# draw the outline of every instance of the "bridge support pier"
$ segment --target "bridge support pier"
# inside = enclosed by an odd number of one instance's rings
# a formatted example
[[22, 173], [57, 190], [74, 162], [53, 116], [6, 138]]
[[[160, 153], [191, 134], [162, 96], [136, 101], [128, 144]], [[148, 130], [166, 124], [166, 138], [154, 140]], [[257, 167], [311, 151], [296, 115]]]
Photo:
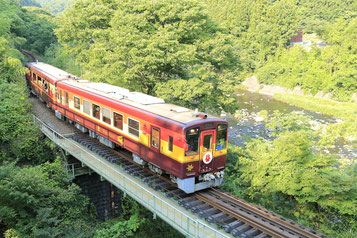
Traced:
[[92, 173], [90, 176], [89, 174], [78, 176], [74, 179], [74, 183], [80, 186], [82, 190], [82, 193], [89, 197], [91, 203], [93, 203], [97, 211], [98, 219], [105, 221], [119, 216], [121, 212], [121, 204], [122, 192], [114, 186], [107, 181], [100, 178], [102, 177], [95, 173]]

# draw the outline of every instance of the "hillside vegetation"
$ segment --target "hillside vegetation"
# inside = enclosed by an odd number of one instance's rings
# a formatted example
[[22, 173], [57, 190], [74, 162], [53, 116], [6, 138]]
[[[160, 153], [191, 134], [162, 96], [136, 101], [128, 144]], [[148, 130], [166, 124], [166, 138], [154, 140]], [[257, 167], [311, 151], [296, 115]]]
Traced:
[[[319, 91], [332, 94], [335, 99], [345, 101], [351, 99], [351, 95], [357, 91], [357, 47], [355, 43], [357, 39], [357, 2], [352, 0], [321, 0], [313, 1], [305, 0], [301, 1], [295, 0], [274, 1], [270, 0], [225, 0], [221, 1], [211, 0], [206, 0], [210, 16], [231, 34], [236, 37], [235, 44], [243, 66], [247, 75], [256, 74], [261, 83], [278, 85], [291, 88], [298, 86], [315, 95]], [[304, 27], [305, 33], [314, 33], [328, 45], [324, 47], [312, 46], [309, 51], [300, 46], [289, 47], [290, 39], [295, 34], [298, 27]]]
[[[55, 147], [39, 133], [32, 123], [28, 94], [23, 78], [26, 69], [21, 65], [21, 49], [27, 49], [40, 55], [45, 61], [89, 80], [105, 82], [158, 96], [176, 104], [209, 112], [234, 112], [238, 104], [234, 96], [234, 87], [248, 76], [257, 75], [260, 82], [292, 88], [298, 86], [313, 94], [322, 91], [341, 101], [351, 101], [351, 95], [357, 92], [356, 0], [185, 0], [181, 1], [167, 0], [158, 1], [130, 0], [75, 0], [69, 8], [60, 14], [54, 15], [70, 5], [72, 1], [34, 1], [0, 0], [0, 211], [0, 233], [7, 237], [146, 237], [180, 236], [164, 224], [150, 219], [151, 214], [131, 200], [123, 199], [124, 213], [117, 219], [104, 224], [96, 221], [87, 198], [80, 194], [80, 189], [70, 181], [62, 167]], [[340, 117], [344, 121], [315, 130], [309, 122], [311, 118], [295, 113], [270, 115], [267, 126], [275, 134], [272, 140], [257, 138], [248, 142], [244, 148], [230, 146], [224, 188], [238, 196], [277, 212], [332, 236], [341, 237], [357, 237], [357, 165], [355, 161], [342, 159], [323, 152], [343, 136], [350, 141], [357, 141], [357, 120], [355, 105], [351, 102], [341, 103], [302, 97], [279, 96], [283, 100], [296, 103]], [[296, 34], [298, 27], [322, 40], [327, 46], [290, 46], [290, 38]], [[32, 7], [20, 7], [20, 1]], [[38, 8], [38, 3], [47, 9]]]

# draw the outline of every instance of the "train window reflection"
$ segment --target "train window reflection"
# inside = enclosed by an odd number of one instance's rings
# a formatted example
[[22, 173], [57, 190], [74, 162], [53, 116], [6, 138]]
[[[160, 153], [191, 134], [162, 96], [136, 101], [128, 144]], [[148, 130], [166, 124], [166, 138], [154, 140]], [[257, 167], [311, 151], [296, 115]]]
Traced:
[[227, 125], [225, 124], [218, 124], [217, 129], [216, 146], [216, 151], [224, 149], [227, 147]]
[[92, 109], [93, 117], [94, 117], [98, 119], [100, 119], [100, 106], [96, 105], [97, 104], [92, 104]]
[[169, 140], [168, 149], [171, 153], [173, 150], [173, 137], [171, 136], [169, 136]]
[[113, 112], [114, 118], [114, 126], [119, 129], [122, 130], [123, 128], [123, 116], [115, 112]]
[[78, 109], [79, 111], [80, 109], [80, 98], [75, 96], [74, 97], [74, 108]]
[[203, 141], [203, 148], [204, 152], [210, 151], [211, 150], [211, 146], [212, 136], [210, 133], [209, 135], [205, 135]]
[[158, 150], [160, 143], [160, 130], [156, 128], [152, 128], [152, 147], [157, 148]]
[[102, 119], [105, 123], [110, 124], [111, 124], [111, 113], [109, 109], [103, 107], [102, 110]]
[[86, 100], [83, 99], [83, 112], [89, 115], [90, 115], [90, 102]]
[[199, 127], [195, 127], [197, 128], [192, 128], [187, 130], [186, 133], [186, 138], [187, 148], [184, 155], [189, 156], [198, 154], [198, 150], [199, 146], [198, 147], [199, 139]]
[[128, 125], [129, 133], [137, 137], [139, 137], [139, 122], [133, 119], [129, 118], [128, 119]]
[[42, 78], [41, 77], [37, 75], [37, 81], [39, 86], [42, 86]]
[[68, 92], [65, 92], [65, 103], [67, 107], [69, 104], [69, 97]]

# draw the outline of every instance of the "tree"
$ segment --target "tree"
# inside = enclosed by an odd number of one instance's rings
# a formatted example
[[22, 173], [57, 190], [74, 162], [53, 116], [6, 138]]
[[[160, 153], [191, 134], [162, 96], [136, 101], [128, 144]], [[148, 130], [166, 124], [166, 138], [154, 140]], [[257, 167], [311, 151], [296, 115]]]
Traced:
[[222, 27], [227, 29], [234, 38], [235, 50], [240, 56], [244, 70], [250, 73], [263, 66], [269, 58], [280, 54], [290, 42], [290, 38], [294, 35], [299, 21], [299, 15], [297, 15], [297, 0], [283, 0], [276, 0], [226, 0], [222, 1], [210, 0], [201, 0], [206, 3], [209, 11], [209, 15]]
[[240, 68], [239, 60], [233, 52], [233, 48], [230, 37], [217, 27], [209, 18], [197, 2], [189, 1], [175, 1], [171, 0], [150, 2], [140, 0], [138, 1], [122, 1], [117, 5], [115, 1], [99, 1], [99, 7], [97, 1], [81, 1], [74, 3], [73, 8], [65, 13], [59, 28], [56, 32], [59, 39], [73, 52], [77, 54], [77, 58], [86, 73], [84, 77], [97, 81], [102, 81], [150, 94], [159, 96], [170, 102], [175, 102], [192, 108], [197, 107], [202, 110], [231, 111], [234, 106], [234, 100], [229, 98], [233, 91], [232, 84], [239, 72]]
[[88, 198], [80, 194], [80, 188], [73, 184], [63, 168], [61, 161], [57, 160], [56, 162], [32, 167], [18, 167], [13, 164], [7, 164], [0, 166], [0, 173], [1, 177], [0, 184], [0, 221], [7, 226], [15, 229], [21, 237], [29, 236], [44, 237], [51, 237], [67, 235], [71, 234], [71, 230], [80, 228], [82, 232], [89, 235], [93, 230], [90, 225], [92, 216], [88, 213]]
[[245, 150], [238, 148], [231, 149], [225, 177], [226, 188], [243, 197], [274, 209], [283, 214], [307, 221], [312, 225], [322, 226], [323, 231], [335, 236], [342, 230], [348, 227], [349, 231], [343, 234], [355, 234], [357, 228], [355, 222], [357, 214], [357, 207], [356, 164], [341, 161], [337, 161], [336, 157], [321, 152], [324, 148], [320, 148], [321, 132], [312, 130], [309, 124], [309, 118], [300, 114], [292, 113], [285, 115], [275, 113], [267, 125], [274, 133], [274, 140], [254, 139], [246, 144]]

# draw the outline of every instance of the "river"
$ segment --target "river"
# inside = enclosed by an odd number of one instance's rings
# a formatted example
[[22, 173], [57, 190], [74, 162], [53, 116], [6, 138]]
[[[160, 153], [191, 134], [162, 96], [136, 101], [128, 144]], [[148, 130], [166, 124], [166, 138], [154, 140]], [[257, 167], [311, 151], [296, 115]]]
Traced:
[[[237, 90], [236, 95], [240, 108], [240, 114], [245, 116], [238, 119], [231, 115], [227, 115], [226, 119], [229, 123], [229, 139], [231, 143], [240, 146], [244, 146], [245, 143], [252, 138], [262, 137], [266, 139], [271, 139], [269, 130], [265, 128], [265, 123], [258, 115], [259, 111], [266, 110], [269, 116], [271, 114], [276, 110], [277, 110], [283, 113], [297, 112], [301, 112], [312, 117], [311, 123], [318, 125], [325, 125], [329, 123], [336, 123], [337, 121], [334, 117], [323, 115], [319, 113], [300, 109], [285, 103], [275, 100], [272, 96], [255, 93], [243, 90]], [[342, 138], [336, 143], [335, 147], [323, 151], [326, 153], [335, 154], [341, 157], [346, 157], [353, 158], [357, 157], [357, 150], [352, 148], [352, 146], [347, 144]]]

